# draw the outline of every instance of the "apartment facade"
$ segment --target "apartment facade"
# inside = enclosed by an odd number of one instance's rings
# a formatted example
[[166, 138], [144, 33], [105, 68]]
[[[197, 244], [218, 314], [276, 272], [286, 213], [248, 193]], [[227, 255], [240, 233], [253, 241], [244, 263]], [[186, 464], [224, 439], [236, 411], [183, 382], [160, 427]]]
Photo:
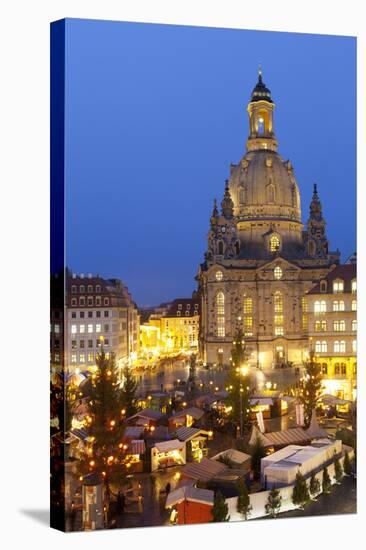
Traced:
[[308, 328], [310, 349], [315, 352], [317, 359], [321, 365], [324, 387], [326, 392], [344, 399], [354, 400], [356, 396], [357, 376], [357, 289], [356, 264], [353, 260], [351, 263], [337, 266], [332, 270], [311, 289], [307, 295], [307, 304]]
[[[99, 276], [69, 274], [66, 278], [66, 283], [64, 335], [65, 357], [65, 370], [69, 372], [92, 370], [96, 367], [96, 357], [102, 346], [107, 354], [114, 353], [117, 365], [121, 371], [124, 366], [131, 364], [137, 357], [139, 342], [139, 318], [137, 309], [127, 289], [119, 279], [104, 279]], [[56, 323], [51, 329], [57, 330]]]

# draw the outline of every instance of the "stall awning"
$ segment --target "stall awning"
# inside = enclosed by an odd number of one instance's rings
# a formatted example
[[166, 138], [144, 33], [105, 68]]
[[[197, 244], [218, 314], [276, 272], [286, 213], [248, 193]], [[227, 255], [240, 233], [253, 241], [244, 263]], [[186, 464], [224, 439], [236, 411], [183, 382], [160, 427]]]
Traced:
[[193, 502], [197, 502], [203, 504], [209, 505], [213, 505], [214, 499], [214, 491], [210, 490], [204, 489], [189, 486], [185, 486], [177, 489], [168, 494], [165, 507], [168, 508], [177, 504], [185, 500]]

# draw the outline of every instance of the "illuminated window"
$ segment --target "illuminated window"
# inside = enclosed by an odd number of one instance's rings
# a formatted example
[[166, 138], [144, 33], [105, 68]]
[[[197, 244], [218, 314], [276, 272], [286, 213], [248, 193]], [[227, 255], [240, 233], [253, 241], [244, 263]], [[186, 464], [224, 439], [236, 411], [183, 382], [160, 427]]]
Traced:
[[357, 320], [352, 320], [352, 331], [356, 331], [357, 329]]
[[253, 308], [253, 302], [252, 298], [248, 297], [244, 297], [243, 304], [243, 311], [244, 315], [248, 314], [252, 314]]
[[279, 250], [280, 246], [280, 240], [278, 236], [276, 235], [272, 235], [270, 239], [270, 250], [271, 252], [275, 252]]
[[354, 340], [352, 342], [352, 351], [355, 352], [357, 351], [357, 342], [358, 341]]
[[74, 334], [77, 332], [77, 326], [73, 324], [72, 326], [71, 324], [71, 333]]
[[325, 300], [320, 300], [322, 301], [315, 301], [314, 306], [314, 313], [317, 313], [326, 312], [326, 304]]
[[88, 324], [88, 333], [93, 333], [93, 324]]
[[321, 367], [321, 372], [323, 375], [327, 375], [328, 373], [328, 367], [327, 363], [323, 363]]
[[92, 353], [88, 353], [88, 363], [90, 363], [94, 361], [94, 354]]
[[327, 322], [324, 320], [320, 320], [322, 321], [316, 321], [315, 324], [315, 331], [318, 332], [323, 332], [327, 331]]
[[333, 293], [342, 293], [344, 290], [344, 282], [342, 281], [334, 281], [333, 284]]
[[79, 332], [81, 333], [85, 333], [85, 325], [83, 324], [82, 323], [79, 327]]
[[352, 308], [351, 306], [352, 311], [356, 311], [357, 309], [357, 302], [356, 300], [352, 300]]
[[215, 275], [216, 280], [218, 281], [222, 281], [223, 277], [223, 275], [222, 271], [217, 271]]
[[353, 280], [351, 284], [351, 287], [352, 293], [356, 293], [357, 289], [357, 281], [355, 280]]
[[345, 341], [335, 341], [334, 344], [334, 352], [340, 353], [344, 353], [346, 350], [346, 345]]
[[274, 277], [278, 280], [282, 278], [283, 272], [280, 266], [276, 266], [274, 270]]
[[278, 291], [274, 293], [274, 332], [276, 336], [283, 335], [284, 333], [283, 322], [284, 324], [283, 311], [283, 298], [281, 292]]
[[77, 358], [76, 354], [72, 354], [71, 357], [71, 363], [75, 363], [77, 362]]
[[81, 363], [85, 363], [85, 354], [83, 353], [79, 355], [79, 362]]
[[343, 320], [335, 320], [333, 323], [333, 330], [336, 331], [345, 331], [345, 321]]
[[307, 331], [308, 327], [308, 317], [307, 312], [308, 310], [306, 297], [304, 295], [302, 298], [302, 329], [303, 331]]
[[220, 337], [225, 337], [225, 297], [223, 292], [219, 292], [216, 297], [216, 308], [217, 330], [217, 336]]
[[319, 353], [323, 353], [327, 352], [327, 342], [325, 341], [316, 341], [315, 346], [315, 351]]
[[275, 313], [283, 313], [283, 300], [281, 292], [277, 291], [274, 295], [274, 309]]

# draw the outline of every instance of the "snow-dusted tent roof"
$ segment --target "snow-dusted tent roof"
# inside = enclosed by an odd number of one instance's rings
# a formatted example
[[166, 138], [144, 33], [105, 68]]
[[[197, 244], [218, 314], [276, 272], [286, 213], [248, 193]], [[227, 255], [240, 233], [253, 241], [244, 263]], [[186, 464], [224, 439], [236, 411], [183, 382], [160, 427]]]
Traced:
[[299, 427], [275, 432], [270, 432], [263, 434], [260, 432], [256, 426], [254, 426], [252, 432], [249, 442], [249, 445], [254, 445], [258, 437], [264, 447], [279, 446], [304, 443], [309, 441], [311, 437], [306, 431]]
[[234, 464], [239, 465], [245, 464], [246, 462], [251, 460], [251, 456], [236, 449], [232, 448], [226, 450], [219, 453], [211, 458], [211, 460], [218, 460], [221, 458], [219, 457], [224, 457]]
[[190, 486], [183, 486], [175, 490], [170, 493], [167, 498], [165, 507], [168, 508], [180, 503], [185, 500], [193, 502], [197, 502], [203, 504], [209, 505], [213, 505], [214, 499], [214, 491], [205, 489], [202, 489]]
[[224, 464], [215, 460], [205, 458], [199, 463], [190, 463], [183, 467], [181, 471], [182, 475], [189, 477], [196, 480], [208, 481], [220, 473], [227, 469], [227, 466]]

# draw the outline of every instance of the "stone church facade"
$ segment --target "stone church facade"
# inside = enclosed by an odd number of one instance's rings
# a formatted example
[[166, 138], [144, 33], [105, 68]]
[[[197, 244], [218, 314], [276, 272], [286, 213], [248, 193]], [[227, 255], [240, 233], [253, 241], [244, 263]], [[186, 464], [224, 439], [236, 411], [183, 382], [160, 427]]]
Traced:
[[277, 151], [278, 145], [274, 130], [273, 116], [275, 104], [259, 70], [258, 81], [252, 93], [248, 107], [249, 121], [249, 135], [246, 146], [246, 152], [238, 164], [230, 166], [230, 177], [226, 182], [220, 212], [215, 199], [210, 223], [207, 252], [197, 275], [199, 293], [201, 302], [200, 354], [206, 364], [228, 364], [234, 337], [239, 326], [243, 329], [249, 364], [265, 368], [291, 362], [295, 365], [306, 359], [308, 350], [307, 316], [305, 294], [320, 278], [324, 278], [331, 267], [339, 263], [339, 252], [329, 252], [325, 221], [317, 189], [315, 184], [306, 228], [302, 223], [300, 194], [291, 162], [282, 158]]

